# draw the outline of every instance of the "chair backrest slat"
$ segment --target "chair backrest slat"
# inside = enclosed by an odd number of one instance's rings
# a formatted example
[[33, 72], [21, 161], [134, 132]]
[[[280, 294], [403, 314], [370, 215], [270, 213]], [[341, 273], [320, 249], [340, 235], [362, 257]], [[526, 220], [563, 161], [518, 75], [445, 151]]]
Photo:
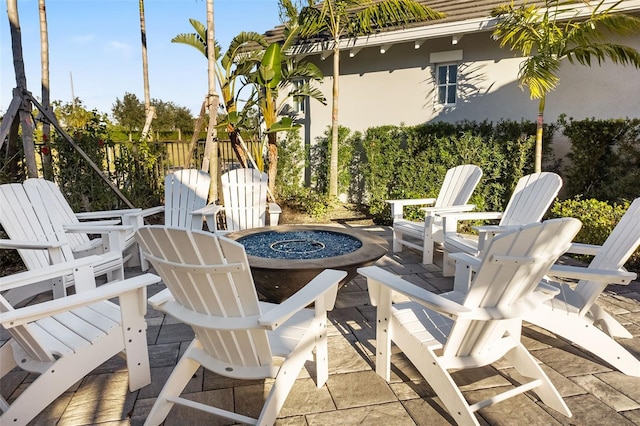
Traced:
[[197, 210], [205, 206], [208, 200], [210, 184], [210, 175], [206, 172], [195, 169], [184, 169], [168, 174], [165, 178], [165, 225], [173, 227], [190, 228], [192, 223], [192, 216], [190, 212]]
[[537, 222], [541, 221], [544, 215], [557, 195], [562, 185], [562, 180], [557, 174], [549, 172], [543, 172], [539, 173], [534, 173], [523, 177], [519, 180], [500, 221], [500, 225], [505, 226], [514, 226]]
[[[67, 235], [62, 228], [59, 220], [52, 220], [55, 212], [50, 210], [46, 200], [36, 197], [34, 203], [28, 196], [23, 184], [14, 183], [0, 185], [0, 221], [5, 231], [11, 239], [36, 242], [62, 242], [61, 250], [64, 260], [73, 260], [73, 255], [67, 239]], [[26, 267], [32, 271], [51, 264], [51, 260], [47, 250], [38, 250], [20, 249], [18, 251]]]
[[467, 164], [454, 167], [448, 170], [443, 181], [442, 185], [434, 206], [437, 207], [446, 206], [463, 205], [467, 203], [480, 180], [482, 176], [482, 172], [479, 166]]
[[[519, 333], [519, 319], [512, 319], [508, 313], [525, 307], [530, 296], [552, 264], [569, 248], [571, 241], [582, 225], [579, 220], [568, 218], [551, 220], [541, 223], [526, 225], [519, 230], [503, 234], [493, 239], [471, 284], [463, 305], [471, 309], [486, 309], [492, 311], [495, 319], [481, 320], [457, 319], [445, 346], [445, 352], [459, 356], [469, 356], [486, 351], [499, 350], [501, 339], [505, 338], [505, 333]], [[502, 261], [513, 256], [513, 262]], [[529, 257], [532, 262], [521, 262]], [[500, 317], [502, 311], [505, 317]]]
[[[631, 204], [628, 209], [603, 244], [597, 255], [593, 258], [588, 267], [596, 269], [615, 270], [620, 270], [635, 251], [640, 245], [640, 198], [636, 198]], [[589, 311], [589, 310], [598, 297], [607, 287], [608, 283], [582, 280], [576, 286], [575, 291], [584, 298], [584, 304], [581, 308], [582, 315]]]
[[263, 173], [256, 169], [242, 168], [232, 170], [222, 175], [222, 186], [224, 209], [228, 231], [233, 231], [265, 226], [266, 222], [267, 195], [268, 181], [267, 174]]
[[[216, 317], [230, 318], [260, 315], [260, 307], [247, 258], [243, 246], [236, 242], [210, 233], [158, 226], [142, 227], [136, 234], [136, 239], [146, 253], [151, 254], [150, 261], [178, 303], [191, 311], [212, 316], [212, 326]], [[270, 364], [272, 359], [266, 331], [259, 328], [242, 331], [232, 331], [204, 328], [191, 324], [197, 337], [201, 342], [205, 351], [215, 358], [230, 364], [246, 366], [260, 366]], [[239, 263], [245, 266], [241, 270], [203, 273], [194, 266], [206, 265], [210, 266], [231, 264]]]

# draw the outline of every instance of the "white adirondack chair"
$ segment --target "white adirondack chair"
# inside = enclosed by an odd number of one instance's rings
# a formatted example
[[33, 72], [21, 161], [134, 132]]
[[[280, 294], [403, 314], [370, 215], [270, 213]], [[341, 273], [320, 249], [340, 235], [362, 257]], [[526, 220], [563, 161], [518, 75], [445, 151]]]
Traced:
[[[467, 203], [482, 176], [482, 170], [476, 165], [461, 165], [448, 170], [446, 174], [437, 198], [406, 199], [386, 200], [391, 206], [391, 213], [393, 220], [393, 252], [401, 252], [403, 245], [423, 252], [422, 264], [432, 264], [435, 244], [443, 244], [442, 218], [438, 214], [450, 212], [461, 212], [474, 210], [475, 206]], [[420, 222], [411, 221], [403, 218], [405, 206], [415, 206], [417, 205], [432, 205], [421, 209], [425, 212], [424, 221]]]
[[[55, 263], [67, 262], [76, 259], [68, 239], [71, 234], [64, 231], [56, 209], [51, 203], [47, 204], [40, 202], [33, 203], [27, 195], [24, 185], [17, 183], [0, 185], [0, 223], [11, 240], [0, 240], [0, 249], [17, 249], [27, 269], [35, 271]], [[96, 276], [107, 275], [109, 280], [123, 280], [124, 276], [122, 251], [119, 249], [121, 233], [131, 231], [130, 227], [117, 227], [109, 225], [91, 228], [85, 228], [90, 232], [103, 233], [102, 240], [114, 249], [105, 251], [97, 257], [93, 269]], [[13, 305], [32, 296], [52, 289], [56, 298], [66, 295], [66, 286], [58, 279], [40, 282], [31, 286], [23, 286], [11, 290], [4, 295]], [[73, 285], [73, 279], [67, 279], [66, 285]]]
[[[24, 189], [31, 203], [39, 214], [47, 214], [51, 220], [61, 225], [68, 234], [66, 238], [76, 258], [118, 250], [123, 251], [123, 260], [131, 265], [140, 264], [137, 252], [134, 248], [135, 242], [133, 238], [134, 230], [130, 223], [126, 219], [127, 215], [140, 212], [140, 209], [129, 209], [76, 213], [74, 212], [58, 186], [54, 182], [40, 178], [30, 178], [23, 182]], [[101, 234], [101, 237], [90, 239], [89, 234]], [[110, 238], [103, 238], [106, 234]]]
[[[571, 412], [549, 379], [521, 342], [521, 317], [545, 300], [553, 297], [554, 290], [537, 290], [538, 284], [551, 265], [567, 249], [581, 225], [578, 220], [566, 218], [527, 225], [496, 237], [485, 250], [482, 261], [468, 292], [459, 303], [418, 287], [378, 267], [359, 268], [358, 272], [366, 277], [372, 304], [377, 306], [376, 357], [376, 372], [388, 381], [390, 377], [391, 342], [395, 343], [416, 367], [436, 393], [456, 423], [467, 425], [478, 425], [476, 411], [532, 389], [548, 407], [570, 417]], [[473, 404], [468, 403], [448, 371], [486, 366], [503, 358], [510, 362], [521, 375], [531, 380], [507, 391]], [[393, 293], [399, 293], [412, 300], [392, 304]], [[470, 255], [459, 253], [453, 256], [464, 258]]]
[[606, 288], [608, 284], [628, 284], [636, 278], [636, 274], [625, 271], [623, 267], [625, 263], [640, 245], [640, 198], [636, 198], [602, 246], [574, 244], [568, 252], [595, 255], [587, 268], [564, 265], [556, 265], [548, 272], [551, 277], [575, 279], [580, 280], [574, 285], [547, 280], [545, 282], [558, 288], [561, 292], [557, 296], [524, 316], [525, 320], [544, 328], [584, 348], [627, 375], [640, 377], [640, 360], [612, 338], [616, 337], [632, 339], [631, 333], [596, 303], [598, 297]]
[[[73, 275], [77, 294], [16, 309], [0, 295], [0, 322], [11, 337], [0, 349], [0, 379], [16, 367], [39, 375], [26, 388], [14, 390], [18, 396], [10, 403], [0, 396], [1, 425], [26, 425], [40, 412], [70, 387], [108, 359], [120, 353], [126, 354], [130, 390], [134, 391], [150, 383], [150, 371], [146, 339], [145, 304], [146, 286], [158, 282], [160, 278], [150, 273], [121, 281], [106, 284], [96, 288], [92, 266], [98, 260], [93, 256], [0, 278], [0, 292], [38, 282]], [[118, 297], [119, 306], [108, 300]]]
[[[196, 336], [178, 363], [157, 399], [145, 424], [159, 425], [167, 416], [174, 403], [212, 413], [241, 423], [265, 425], [273, 424], [299, 372], [307, 359], [315, 357], [318, 388], [328, 379], [326, 328], [326, 311], [333, 309], [338, 284], [346, 275], [344, 271], [325, 270], [302, 289], [279, 305], [259, 302], [243, 245], [229, 239], [201, 231], [153, 226], [141, 228], [135, 236], [146, 255], [168, 288], [148, 300], [152, 306], [191, 326]], [[197, 403], [179, 396], [199, 365], [222, 376], [243, 379], [276, 378], [258, 420], [229, 411]], [[274, 364], [274, 357], [284, 357], [282, 364]], [[312, 303], [316, 304], [313, 309], [304, 309]]]
[[[444, 250], [443, 261], [443, 276], [454, 276], [455, 266], [450, 254], [459, 252], [474, 255], [479, 254], [487, 244], [490, 239], [502, 232], [520, 227], [522, 225], [541, 221], [543, 216], [556, 197], [562, 185], [562, 180], [557, 174], [549, 172], [542, 172], [528, 175], [520, 178], [504, 212], [481, 212], [443, 213]], [[458, 222], [464, 220], [485, 220], [488, 219], [500, 219], [499, 224], [474, 227], [478, 232], [478, 240], [472, 240], [457, 233]]]
[[226, 226], [226, 231], [235, 231], [266, 226], [267, 224], [266, 218], [268, 212], [270, 226], [278, 225], [281, 208], [275, 203], [267, 202], [268, 194], [268, 179], [267, 174], [251, 168], [241, 168], [228, 171], [221, 176], [221, 182], [223, 198], [223, 206], [215, 205], [207, 206], [206, 220], [209, 229], [215, 232], [219, 231], [216, 217], [219, 212], [223, 215]]

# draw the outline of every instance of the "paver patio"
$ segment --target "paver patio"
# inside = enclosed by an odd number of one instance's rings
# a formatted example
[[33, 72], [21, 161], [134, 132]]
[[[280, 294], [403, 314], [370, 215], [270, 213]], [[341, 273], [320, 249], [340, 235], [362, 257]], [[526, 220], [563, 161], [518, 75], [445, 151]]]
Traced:
[[[329, 313], [329, 379], [323, 388], [317, 390], [313, 378], [313, 364], [309, 363], [299, 376], [279, 416], [277, 425], [451, 425], [451, 419], [431, 388], [401, 353], [397, 352], [392, 356], [392, 378], [388, 384], [373, 371], [375, 357], [375, 309], [369, 303], [365, 278], [358, 276], [339, 290], [335, 309]], [[542, 405], [533, 394], [527, 393], [479, 411], [481, 424], [496, 425], [520, 424], [535, 425], [640, 425], [640, 378], [625, 376], [581, 349], [539, 328], [525, 324], [522, 338], [526, 347], [539, 360], [572, 411], [573, 417], [567, 418]], [[124, 360], [116, 357], [99, 367], [54, 402], [31, 423], [35, 425], [137, 425], [142, 424], [162, 386], [194, 334], [190, 328], [149, 308], [147, 334], [151, 362], [152, 384], [129, 394]], [[262, 399], [271, 385], [270, 381], [238, 381], [215, 375], [200, 368], [182, 395], [201, 402], [215, 402], [245, 415], [256, 416], [262, 405]], [[395, 255], [390, 250], [377, 264], [428, 290], [440, 292], [452, 289], [453, 279], [441, 276], [441, 253], [436, 253], [436, 265], [421, 265], [421, 254], [408, 249]], [[635, 337], [620, 342], [640, 358], [640, 282], [636, 281], [628, 286], [610, 286], [598, 301], [624, 325]], [[512, 386], [512, 379], [519, 380], [510, 366], [499, 362], [483, 368], [453, 375], [470, 402], [484, 399], [490, 388]], [[164, 425], [227, 425], [226, 420], [175, 406]], [[34, 377], [16, 370], [8, 375], [0, 390], [5, 397], [14, 392], [18, 393]], [[391, 239], [390, 227], [362, 226], [363, 230]], [[149, 297], [163, 289], [161, 283], [148, 288]], [[7, 337], [0, 330], [0, 345]], [[128, 276], [141, 272], [129, 269]]]

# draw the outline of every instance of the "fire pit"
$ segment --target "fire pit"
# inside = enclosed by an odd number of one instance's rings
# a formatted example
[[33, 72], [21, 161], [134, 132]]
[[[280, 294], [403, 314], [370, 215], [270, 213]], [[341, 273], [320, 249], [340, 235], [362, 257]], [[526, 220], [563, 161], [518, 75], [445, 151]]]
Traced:
[[385, 239], [367, 232], [326, 226], [306, 225], [280, 225], [282, 226], [249, 229], [230, 233], [224, 236], [244, 244], [256, 288], [262, 299], [274, 303], [280, 303], [301, 288], [323, 270], [328, 268], [346, 271], [348, 276], [340, 283], [340, 287], [355, 277], [357, 267], [371, 265], [387, 252], [387, 243]]

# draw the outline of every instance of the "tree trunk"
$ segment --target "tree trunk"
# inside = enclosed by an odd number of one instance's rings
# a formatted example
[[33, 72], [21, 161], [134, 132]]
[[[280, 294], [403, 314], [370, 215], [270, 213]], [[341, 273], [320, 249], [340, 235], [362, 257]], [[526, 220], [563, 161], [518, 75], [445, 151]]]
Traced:
[[538, 112], [536, 133], [535, 154], [534, 171], [537, 173], [541, 172], [542, 157], [543, 137], [544, 110], [545, 106], [545, 98], [544, 96], [540, 99]]
[[17, 87], [18, 91], [22, 97], [23, 103], [19, 111], [19, 117], [22, 130], [22, 136], [23, 146], [28, 177], [38, 177], [37, 165], [35, 159], [35, 150], [33, 138], [34, 125], [31, 116], [32, 103], [23, 95], [27, 92], [26, 74], [25, 73], [21, 39], [21, 31], [17, 6], [17, 0], [7, 0], [7, 12], [9, 20], [11, 33], [13, 58]]
[[[39, 0], [40, 35], [41, 47], [41, 81], [42, 105], [47, 111], [51, 111], [50, 102], [49, 58], [48, 31], [47, 25], [45, 0]], [[51, 159], [50, 132], [50, 124], [47, 120], [43, 120], [43, 126], [42, 130], [43, 140], [43, 144], [46, 149], [42, 151], [43, 173], [44, 178], [50, 180], [53, 178], [53, 173]]]
[[144, 5], [144, 0], [139, 0], [140, 27], [141, 33], [142, 54], [143, 76], [144, 92], [145, 112], [148, 116], [150, 105], [150, 94], [148, 72], [147, 47], [146, 28], [145, 22]]
[[[209, 202], [215, 202], [219, 198], [218, 193], [219, 168], [218, 161], [218, 147], [216, 125], [217, 113], [219, 102], [219, 96], [216, 92], [215, 67], [215, 49], [207, 48], [208, 66], [208, 101], [209, 119], [204, 156], [202, 164], [202, 170], [208, 171], [211, 177], [211, 185], [209, 197]], [[213, 0], [207, 0], [206, 8], [207, 24], [207, 46], [214, 46], [215, 42], [214, 31], [215, 31], [214, 20], [214, 7]]]
[[334, 199], [338, 194], [338, 145], [339, 125], [338, 121], [339, 87], [340, 60], [339, 39], [334, 41], [333, 56], [333, 76], [332, 99], [332, 126], [331, 133], [330, 156], [329, 183], [329, 196]]
[[269, 162], [268, 171], [268, 188], [270, 193], [273, 198], [273, 202], [275, 202], [275, 184], [277, 173], [278, 154], [277, 137], [277, 133], [270, 133], [267, 135], [268, 141], [268, 158]]

